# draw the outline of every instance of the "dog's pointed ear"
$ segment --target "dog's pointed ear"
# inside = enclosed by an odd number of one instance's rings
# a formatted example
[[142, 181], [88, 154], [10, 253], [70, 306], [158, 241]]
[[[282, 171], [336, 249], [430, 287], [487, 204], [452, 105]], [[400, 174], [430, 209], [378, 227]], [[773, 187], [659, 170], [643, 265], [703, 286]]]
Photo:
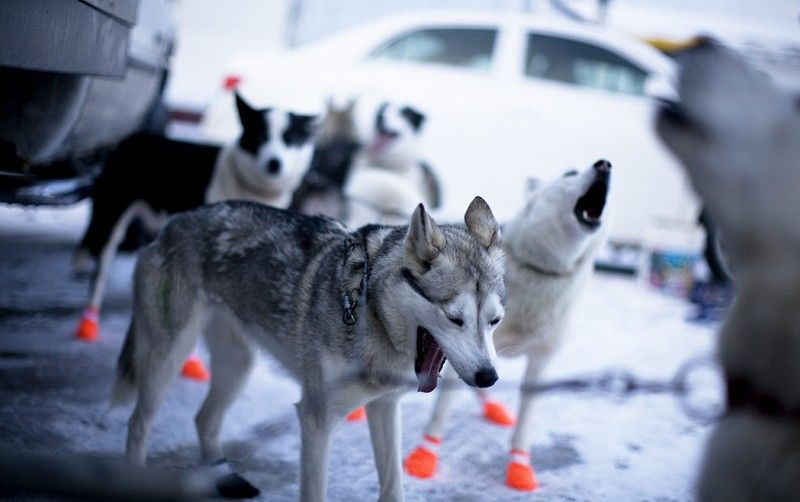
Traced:
[[423, 264], [428, 264], [438, 256], [444, 247], [446, 242], [444, 235], [435, 222], [426, 211], [422, 203], [420, 203], [412, 214], [408, 232], [405, 239], [405, 248], [407, 253]]
[[543, 183], [539, 178], [531, 177], [526, 179], [524, 191], [524, 196], [528, 197], [534, 194], [542, 187]]
[[314, 136], [318, 131], [322, 122], [322, 118], [320, 115], [308, 114], [296, 114], [290, 111], [290, 116], [291, 120], [296, 122], [300, 128], [308, 134]]
[[498, 242], [499, 238], [499, 227], [489, 206], [484, 199], [478, 196], [474, 198], [468, 207], [464, 217], [466, 225], [471, 234], [487, 249]]
[[401, 115], [407, 119], [412, 126], [415, 132], [419, 132], [426, 119], [425, 115], [419, 111], [411, 107], [407, 106], [400, 110]]
[[242, 97], [237, 90], [235, 94], [236, 107], [241, 123], [244, 128], [262, 123], [263, 123], [264, 119], [262, 112], [254, 108], [242, 98]]

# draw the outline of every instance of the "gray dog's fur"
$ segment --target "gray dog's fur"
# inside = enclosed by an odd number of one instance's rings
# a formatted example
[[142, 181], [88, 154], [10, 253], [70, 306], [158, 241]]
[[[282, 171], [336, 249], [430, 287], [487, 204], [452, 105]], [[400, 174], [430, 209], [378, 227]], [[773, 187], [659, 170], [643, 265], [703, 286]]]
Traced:
[[698, 484], [698, 498], [702, 501], [800, 501], [800, 257], [800, 226], [796, 220], [800, 209], [800, 108], [796, 97], [776, 86], [769, 78], [745, 64], [740, 56], [714, 42], [708, 41], [680, 55], [681, 71], [678, 89], [681, 102], [662, 108], [656, 125], [661, 138], [683, 162], [694, 185], [719, 227], [736, 281], [737, 297], [720, 332], [719, 355], [727, 380], [728, 412], [720, 419], [708, 444]]
[[[351, 410], [366, 403], [383, 501], [403, 499], [399, 441], [398, 398], [414, 377], [421, 328], [428, 331], [462, 379], [471, 385], [491, 385], [496, 380], [494, 347], [491, 342], [494, 326], [504, 314], [503, 260], [498, 227], [486, 202], [477, 197], [465, 212], [466, 227], [438, 226], [420, 204], [407, 227], [368, 226], [351, 233], [330, 218], [305, 216], [248, 202], [224, 202], [173, 217], [157, 240], [140, 253], [134, 277], [134, 313], [119, 363], [114, 402], [138, 399], [129, 423], [127, 455], [130, 461], [143, 464], [152, 420], [181, 364], [202, 333], [210, 348], [212, 379], [208, 397], [195, 418], [203, 457], [211, 461], [222, 456], [218, 438], [223, 416], [245, 381], [258, 347], [269, 351], [302, 385], [302, 397], [296, 407], [302, 430], [301, 499], [323, 500], [326, 490], [326, 468], [331, 431]], [[343, 297], [360, 287], [366, 258], [369, 264], [367, 306], [356, 311], [357, 321], [352, 327], [343, 321]]]

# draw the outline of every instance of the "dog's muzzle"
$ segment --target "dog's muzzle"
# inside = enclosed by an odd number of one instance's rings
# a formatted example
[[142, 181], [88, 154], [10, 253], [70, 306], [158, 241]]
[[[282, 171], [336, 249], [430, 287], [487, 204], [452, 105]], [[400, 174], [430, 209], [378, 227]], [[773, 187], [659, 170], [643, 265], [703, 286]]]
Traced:
[[601, 219], [606, 202], [609, 187], [611, 168], [611, 163], [605, 160], [599, 160], [593, 166], [595, 173], [595, 178], [589, 188], [578, 200], [574, 209], [574, 213], [579, 222], [583, 225], [591, 229], [595, 229], [599, 227], [601, 223]]

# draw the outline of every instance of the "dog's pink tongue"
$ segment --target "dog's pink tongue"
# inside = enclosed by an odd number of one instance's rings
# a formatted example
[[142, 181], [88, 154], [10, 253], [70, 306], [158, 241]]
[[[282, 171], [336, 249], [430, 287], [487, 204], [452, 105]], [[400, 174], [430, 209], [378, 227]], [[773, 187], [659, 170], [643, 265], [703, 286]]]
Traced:
[[383, 151], [391, 142], [393, 138], [387, 135], [379, 134], [375, 139], [370, 145], [370, 150], [374, 153], [379, 153]]
[[420, 392], [428, 393], [432, 391], [436, 388], [438, 381], [438, 374], [445, 360], [444, 354], [436, 342], [433, 340], [424, 357], [420, 372], [417, 375], [419, 383], [418, 390]]

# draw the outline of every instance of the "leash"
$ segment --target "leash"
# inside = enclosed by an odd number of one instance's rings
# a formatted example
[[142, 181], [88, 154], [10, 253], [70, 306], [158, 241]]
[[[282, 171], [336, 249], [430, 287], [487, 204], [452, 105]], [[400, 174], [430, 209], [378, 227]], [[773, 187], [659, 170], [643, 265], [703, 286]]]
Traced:
[[[684, 414], [695, 422], [705, 425], [713, 423], [727, 413], [740, 407], [731, 398], [730, 383], [724, 379], [721, 367], [717, 361], [710, 357], [695, 357], [684, 361], [670, 378], [661, 380], [642, 378], [625, 369], [607, 369], [595, 373], [539, 383], [502, 381], [495, 384], [492, 390], [519, 391], [525, 395], [568, 394], [595, 394], [619, 400], [642, 395], [669, 394], [675, 396]], [[355, 326], [354, 331], [357, 337], [357, 343], [363, 343], [367, 335], [367, 309], [370, 268], [367, 244], [368, 232], [364, 231], [359, 243], [349, 236], [344, 241], [344, 265], [353, 249], [360, 247], [364, 253], [363, 269], [359, 287], [345, 292], [343, 296], [343, 311], [342, 322], [347, 326]], [[418, 385], [417, 381], [398, 374], [387, 372], [376, 372], [372, 370], [369, 376], [375, 382], [414, 389]], [[361, 381], [366, 376], [363, 364], [356, 364], [339, 381]], [[460, 380], [442, 379], [441, 388], [465, 387]], [[705, 395], [709, 390], [717, 394], [710, 398]], [[775, 407], [765, 405], [775, 416]], [[708, 381], [709, 376], [716, 381], [709, 386]], [[764, 398], [758, 401], [763, 404]]]
[[[684, 414], [695, 422], [705, 425], [715, 422], [725, 414], [724, 380], [720, 365], [710, 357], [699, 357], [689, 359], [682, 363], [671, 378], [660, 380], [642, 378], [624, 369], [608, 369], [589, 374], [537, 383], [505, 381], [498, 382], [490, 389], [504, 391], [519, 391], [527, 395], [566, 394], [593, 394], [616, 400], [628, 399], [642, 395], [669, 394], [675, 396]], [[381, 383], [416, 388], [418, 382], [393, 373], [384, 372], [370, 375]], [[455, 388], [466, 389], [465, 384], [459, 379], [441, 379], [440, 387], [450, 389]], [[353, 372], [349, 373], [343, 380], [356, 380], [365, 375], [354, 368]], [[708, 385], [709, 377], [716, 382]], [[707, 396], [710, 390], [715, 396]]]

